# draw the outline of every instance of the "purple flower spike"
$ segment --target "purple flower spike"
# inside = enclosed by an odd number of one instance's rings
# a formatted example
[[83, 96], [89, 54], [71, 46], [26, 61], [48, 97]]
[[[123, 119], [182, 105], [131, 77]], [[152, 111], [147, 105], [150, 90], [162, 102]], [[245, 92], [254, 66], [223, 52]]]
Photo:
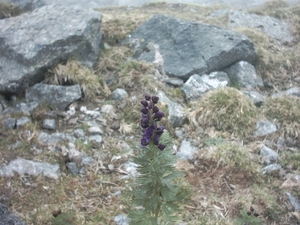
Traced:
[[148, 102], [150, 100], [151, 96], [149, 94], [145, 94], [145, 98]]
[[154, 104], [158, 103], [159, 97], [157, 96], [152, 96], [152, 101]]
[[160, 120], [163, 116], [164, 118], [164, 113], [160, 111], [158, 111], [158, 112], [154, 114], [154, 119]]
[[143, 114], [147, 114], [149, 112], [148, 108], [144, 107], [146, 108], [142, 108], [141, 111]]
[[146, 100], [142, 100], [141, 103], [144, 107], [147, 107], [148, 106], [148, 102]]

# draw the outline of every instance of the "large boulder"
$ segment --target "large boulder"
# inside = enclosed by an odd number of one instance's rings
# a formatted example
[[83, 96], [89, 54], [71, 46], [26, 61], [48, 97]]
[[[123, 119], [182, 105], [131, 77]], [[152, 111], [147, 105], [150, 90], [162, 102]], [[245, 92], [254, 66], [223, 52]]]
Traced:
[[[155, 15], [149, 20], [138, 27], [124, 43], [129, 43], [135, 50], [134, 58], [147, 61], [154, 62], [157, 55], [161, 55], [163, 59], [162, 66], [166, 74], [178, 77], [182, 79], [187, 80], [191, 75], [196, 74], [202, 75], [215, 71], [219, 71], [241, 60], [253, 63], [257, 60], [257, 54], [252, 41], [244, 35], [237, 33], [211, 25], [197, 23], [190, 21], [180, 20], [170, 16], [164, 15]], [[158, 50], [160, 54], [156, 54]], [[152, 46], [159, 46], [155, 48]]]
[[63, 62], [70, 58], [78, 59], [82, 64], [90, 67], [94, 65], [99, 57], [100, 49], [101, 35], [100, 31], [102, 14], [93, 10], [83, 10], [51, 5], [39, 8], [32, 12], [23, 14], [16, 17], [0, 20], [0, 93], [9, 94], [20, 92], [32, 85], [44, 79], [44, 73], [50, 68], [58, 63]]

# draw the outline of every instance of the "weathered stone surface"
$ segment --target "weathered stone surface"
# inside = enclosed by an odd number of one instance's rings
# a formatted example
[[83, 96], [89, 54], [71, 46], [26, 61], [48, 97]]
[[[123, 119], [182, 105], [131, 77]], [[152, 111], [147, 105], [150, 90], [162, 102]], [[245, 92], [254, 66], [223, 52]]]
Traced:
[[54, 164], [54, 165], [46, 163], [42, 163], [24, 159], [23, 158], [19, 158], [10, 162], [9, 164], [0, 168], [0, 176], [10, 176], [8, 177], [14, 176], [14, 172], [18, 173], [19, 175], [24, 176], [25, 174], [30, 175], [39, 176], [37, 175], [42, 175], [51, 178], [56, 179], [59, 177], [60, 173], [60, 169], [59, 164]]
[[92, 135], [89, 137], [89, 141], [91, 141], [91, 142], [95, 148], [99, 148], [102, 147], [102, 143], [103, 141], [102, 136], [97, 134], [98, 135]]
[[175, 128], [176, 127], [180, 127], [183, 123], [186, 118], [184, 111], [184, 108], [179, 104], [169, 99], [163, 92], [159, 92], [157, 96], [160, 98], [160, 102], [163, 103], [165, 103], [168, 107], [168, 120], [171, 125]]
[[254, 133], [255, 136], [264, 136], [270, 134], [271, 134], [277, 131], [276, 125], [268, 121], [258, 121], [256, 125], [256, 129]]
[[22, 117], [16, 120], [16, 127], [19, 128], [28, 123], [32, 120], [27, 117]]
[[7, 207], [4, 205], [0, 203], [0, 225], [26, 225], [26, 223], [21, 221], [18, 217], [10, 213]]
[[58, 133], [48, 134], [44, 132], [41, 132], [37, 139], [37, 140], [40, 145], [47, 146], [54, 146], [59, 143], [63, 143], [66, 139], [66, 135], [63, 133]]
[[120, 214], [114, 217], [114, 221], [115, 221], [117, 225], [129, 225], [130, 220], [129, 219], [127, 216], [128, 215], [122, 214]]
[[250, 98], [257, 107], [260, 107], [264, 101], [264, 96], [263, 96], [259, 93], [256, 91], [248, 91], [244, 90], [246, 91], [241, 91], [245, 94], [249, 97], [250, 97]]
[[44, 129], [55, 130], [56, 128], [56, 121], [53, 119], [45, 119], [43, 122], [43, 127]]
[[263, 146], [260, 152], [260, 155], [264, 158], [265, 164], [270, 165], [268, 164], [275, 163], [278, 159], [278, 155], [275, 151], [271, 149], [266, 146]]
[[19, 16], [6, 19], [0, 21], [0, 57], [0, 92], [5, 93], [17, 93], [22, 91], [28, 87], [43, 80], [45, 72], [54, 65], [60, 62], [64, 62], [70, 58], [75, 58], [85, 65], [90, 67], [94, 65], [98, 58], [100, 51], [101, 34], [100, 30], [101, 24], [101, 14], [93, 10], [85, 10], [75, 9], [71, 7], [65, 7], [54, 5], [48, 5], [40, 8], [29, 13], [25, 13]]
[[183, 86], [184, 83], [182, 79], [176, 78], [170, 78], [166, 80], [165, 79], [166, 84], [176, 87], [180, 87]]
[[67, 86], [51, 85], [43, 84], [37, 84], [27, 90], [26, 95], [26, 101], [29, 102], [42, 102], [50, 104], [51, 106], [60, 110], [65, 110], [69, 104], [70, 105], [73, 102], [81, 98], [82, 95], [80, 86], [79, 85]]
[[291, 88], [285, 91], [282, 91], [278, 93], [273, 94], [272, 97], [278, 97], [283, 95], [287, 95], [300, 97], [300, 88], [298, 87], [294, 87], [292, 88]]
[[295, 211], [300, 211], [300, 204], [297, 198], [289, 192], [286, 191], [285, 194], [288, 196], [289, 200]]
[[118, 100], [119, 101], [123, 100], [128, 97], [128, 94], [124, 89], [119, 88], [115, 89], [112, 93], [112, 97], [114, 100]]
[[255, 14], [251, 14], [240, 11], [232, 11], [229, 13], [228, 28], [243, 27], [250, 27], [256, 29], [257, 29], [265, 33], [271, 37], [275, 40], [281, 42], [289, 42], [293, 40], [293, 37], [289, 29], [289, 25], [285, 22], [273, 17], [268, 16], [264, 16]]
[[36, 108], [38, 107], [38, 102], [31, 102], [27, 103], [20, 103], [14, 106], [6, 108], [2, 113], [3, 115], [20, 114], [18, 113], [25, 115], [30, 116], [32, 111]]
[[284, 170], [282, 169], [281, 165], [274, 163], [275, 164], [270, 164], [265, 167], [261, 170], [262, 174], [276, 175], [280, 175], [279, 176], [284, 174]]
[[250, 89], [258, 87], [263, 87], [264, 85], [262, 79], [256, 74], [255, 67], [247, 62], [243, 61], [241, 61], [234, 64], [227, 69], [225, 69], [225, 71], [228, 75], [233, 83], [235, 83], [235, 82], [242, 87], [245, 87]]
[[67, 167], [73, 175], [78, 175], [79, 173], [79, 169], [75, 162], [70, 162], [66, 164]]
[[194, 153], [199, 149], [191, 145], [190, 141], [186, 140], [183, 140], [180, 147], [178, 152], [176, 154], [180, 159], [185, 160], [193, 160], [194, 158]]
[[4, 126], [6, 130], [10, 130], [15, 128], [16, 126], [16, 119], [14, 118], [7, 118], [3, 120]]
[[185, 94], [187, 99], [194, 99], [201, 96], [205, 93], [209, 91], [220, 87], [224, 87], [230, 84], [230, 80], [227, 74], [223, 72], [213, 72], [209, 74], [210, 75], [205, 74], [201, 76], [196, 74], [191, 76], [185, 83], [182, 88]]
[[255, 62], [257, 58], [257, 54], [252, 41], [244, 35], [239, 34], [225, 29], [219, 28], [215, 26], [176, 19], [170, 16], [164, 15], [155, 15], [149, 20], [138, 27], [124, 43], [135, 43], [135, 51], [134, 58], [153, 62], [156, 58], [157, 49], [149, 49], [147, 46], [151, 43], [158, 44], [159, 52], [163, 59], [163, 68], [167, 75], [172, 75], [184, 79], [188, 79], [191, 75], [196, 74], [202, 75], [203, 74], [221, 70], [238, 61], [247, 61], [251, 63]]

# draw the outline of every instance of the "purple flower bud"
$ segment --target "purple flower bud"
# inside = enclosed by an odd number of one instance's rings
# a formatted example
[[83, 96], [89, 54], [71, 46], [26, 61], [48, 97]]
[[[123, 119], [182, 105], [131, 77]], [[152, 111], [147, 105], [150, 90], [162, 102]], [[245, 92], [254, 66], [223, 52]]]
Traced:
[[155, 133], [159, 135], [163, 134], [164, 130], [164, 126], [162, 126], [158, 127], [155, 131]]
[[154, 106], [152, 111], [154, 112], [152, 113], [157, 113], [159, 110], [160, 109], [156, 106]]
[[141, 111], [143, 114], [147, 114], [149, 112], [148, 108], [144, 107], [146, 108], [142, 108]]
[[152, 96], [152, 101], [154, 104], [158, 103], [159, 97], [157, 96]]
[[163, 144], [158, 144], [158, 147], [161, 151], [164, 150], [166, 146]]
[[153, 139], [153, 143], [154, 145], [158, 145], [159, 143], [159, 136], [157, 135], [155, 135]]
[[142, 100], [141, 103], [144, 107], [147, 107], [148, 106], [148, 102], [146, 100]]
[[153, 105], [153, 103], [151, 102], [148, 103], [148, 108], [151, 109], [152, 109]]
[[149, 143], [146, 138], [143, 137], [141, 140], [141, 143], [142, 147], [146, 147]]
[[141, 124], [148, 124], [149, 122], [149, 118], [147, 117], [143, 117], [141, 120]]
[[149, 101], [151, 97], [148, 93], [146, 95], [145, 93], [145, 98], [148, 102]]
[[164, 115], [165, 114], [161, 111], [159, 111], [155, 113], [153, 118], [159, 120], [157, 121], [161, 120], [161, 119]]
[[150, 127], [149, 126], [149, 124], [144, 123], [146, 124], [142, 123], [141, 123], [141, 127], [144, 128]]

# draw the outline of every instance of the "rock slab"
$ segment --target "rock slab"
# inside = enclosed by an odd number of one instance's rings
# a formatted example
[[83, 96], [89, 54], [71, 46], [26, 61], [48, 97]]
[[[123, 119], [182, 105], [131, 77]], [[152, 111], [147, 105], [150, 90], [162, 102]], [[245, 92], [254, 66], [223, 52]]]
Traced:
[[64, 62], [70, 58], [78, 59], [82, 64], [91, 67], [96, 63], [100, 52], [101, 34], [100, 30], [102, 17], [100, 13], [93, 10], [83, 10], [55, 5], [48, 5], [40, 8], [28, 13], [25, 13], [19, 16], [0, 20], [0, 93], [11, 94], [20, 92], [30, 86], [43, 80], [45, 72], [50, 68], [59, 63]]
[[[156, 60], [156, 56], [159, 52], [163, 59], [163, 68], [167, 75], [178, 77], [187, 80], [191, 75], [196, 74], [201, 75], [215, 71], [219, 71], [241, 60], [253, 63], [257, 60], [257, 54], [252, 41], [244, 35], [211, 25], [201, 24], [195, 22], [182, 20], [166, 15], [155, 15], [136, 29], [124, 43], [130, 43], [135, 50], [134, 58], [140, 60], [144, 60], [152, 62]], [[154, 49], [149, 47], [152, 43], [158, 46]]]

